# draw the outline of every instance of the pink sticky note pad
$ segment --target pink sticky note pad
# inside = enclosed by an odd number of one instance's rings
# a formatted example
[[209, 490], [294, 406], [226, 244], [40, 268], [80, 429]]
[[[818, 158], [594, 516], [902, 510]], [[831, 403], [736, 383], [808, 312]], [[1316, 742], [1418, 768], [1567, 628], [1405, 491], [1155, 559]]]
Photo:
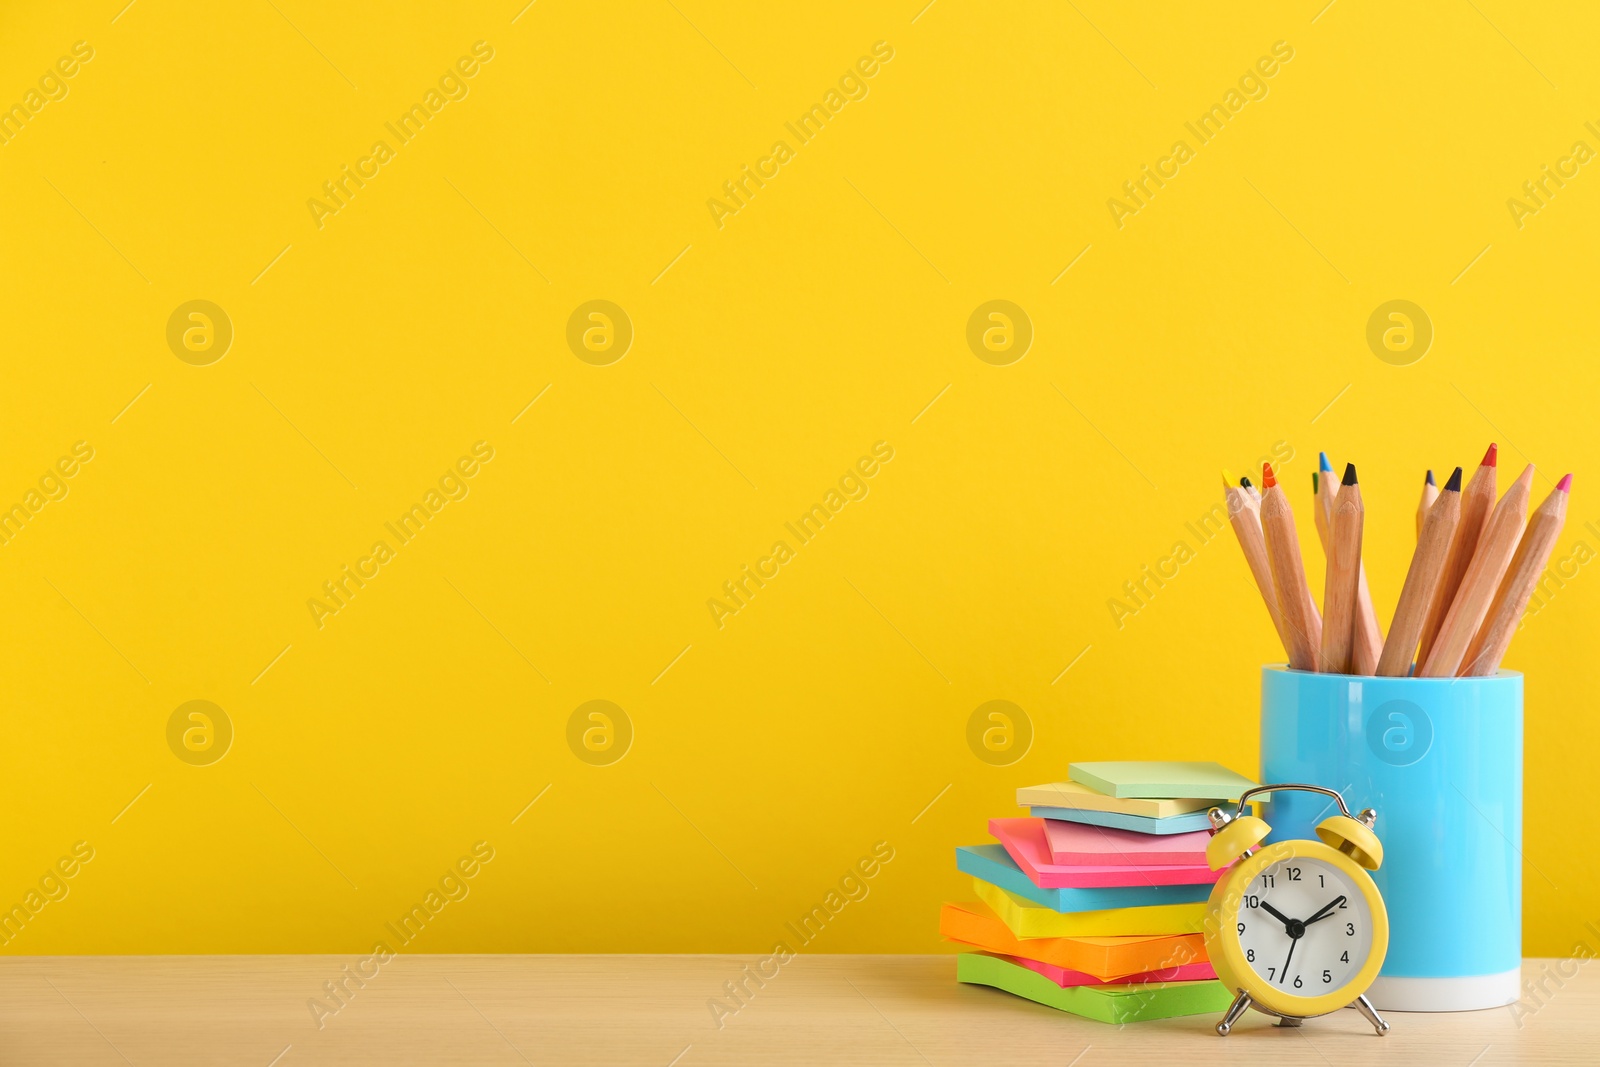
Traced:
[[1073, 822], [1046, 819], [1043, 823], [1052, 863], [1068, 865], [1196, 865], [1206, 863], [1205, 851], [1211, 835], [1205, 830], [1169, 835], [1158, 835]]
[[1077, 888], [1212, 884], [1221, 877], [1222, 871], [1212, 871], [1205, 863], [1180, 865], [1127, 864], [1066, 865], [1053, 863], [1043, 825], [1046, 820], [1035, 818], [990, 819], [989, 831], [1034, 884], [1042, 888]]
[[1160, 983], [1181, 981], [1211, 980], [1217, 976], [1209, 961], [1199, 961], [1168, 967], [1160, 970], [1104, 979], [1089, 974], [1068, 969], [1050, 963], [1012, 956], [1001, 956], [1009, 961], [1033, 970], [1064, 988], [1079, 986]]

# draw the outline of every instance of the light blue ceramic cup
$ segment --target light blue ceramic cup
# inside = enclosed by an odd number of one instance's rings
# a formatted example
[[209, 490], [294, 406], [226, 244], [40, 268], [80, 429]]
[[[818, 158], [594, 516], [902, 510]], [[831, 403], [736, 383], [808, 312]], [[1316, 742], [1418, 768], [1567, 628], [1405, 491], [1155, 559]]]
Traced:
[[[1386, 904], [1391, 930], [1386, 962], [1368, 996], [1380, 1010], [1409, 1011], [1469, 1010], [1510, 1004], [1521, 996], [1521, 905], [1523, 677], [1507, 670], [1486, 678], [1417, 679], [1305, 673], [1277, 665], [1262, 669], [1261, 777], [1264, 783], [1309, 783], [1339, 790], [1352, 810], [1370, 807], [1379, 813], [1375, 829], [1384, 847], [1383, 864], [1372, 874]], [[1303, 793], [1274, 794], [1264, 814], [1274, 830], [1269, 840], [1313, 837], [1315, 824], [1335, 812], [1322, 798]]]

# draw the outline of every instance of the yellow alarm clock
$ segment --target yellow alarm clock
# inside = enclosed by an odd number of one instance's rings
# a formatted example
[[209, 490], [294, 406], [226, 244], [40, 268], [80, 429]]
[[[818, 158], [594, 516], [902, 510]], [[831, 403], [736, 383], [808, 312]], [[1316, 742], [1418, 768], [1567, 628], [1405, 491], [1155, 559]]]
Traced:
[[[1278, 1017], [1280, 1026], [1298, 1026], [1303, 1020], [1352, 1005], [1362, 1012], [1381, 1036], [1390, 1029], [1364, 995], [1380, 971], [1388, 945], [1388, 923], [1385, 905], [1368, 871], [1380, 867], [1383, 847], [1372, 830], [1377, 814], [1370, 808], [1353, 817], [1339, 792], [1318, 786], [1279, 783], [1245, 791], [1233, 815], [1215, 807], [1208, 812], [1213, 828], [1206, 855], [1212, 870], [1235, 864], [1215, 886], [1208, 900], [1203, 939], [1217, 976], [1237, 996], [1216, 1029], [1224, 1037], [1249, 1008]], [[1341, 812], [1316, 826], [1317, 840], [1288, 840], [1261, 845], [1272, 828], [1260, 818], [1243, 813], [1252, 796], [1286, 790], [1301, 790], [1330, 796]]]

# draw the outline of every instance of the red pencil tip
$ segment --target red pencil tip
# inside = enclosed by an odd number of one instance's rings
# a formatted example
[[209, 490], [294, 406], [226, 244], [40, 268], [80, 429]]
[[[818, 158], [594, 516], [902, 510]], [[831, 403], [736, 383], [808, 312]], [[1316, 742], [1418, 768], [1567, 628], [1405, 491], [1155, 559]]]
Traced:
[[1482, 466], [1497, 467], [1497, 444], [1491, 443], [1480, 465]]
[[1568, 473], [1561, 479], [1556, 488], [1563, 493], [1569, 493], [1572, 480], [1572, 474]]
[[1277, 486], [1277, 480], [1271, 467], [1270, 463], [1263, 463], [1263, 489], [1269, 489]]

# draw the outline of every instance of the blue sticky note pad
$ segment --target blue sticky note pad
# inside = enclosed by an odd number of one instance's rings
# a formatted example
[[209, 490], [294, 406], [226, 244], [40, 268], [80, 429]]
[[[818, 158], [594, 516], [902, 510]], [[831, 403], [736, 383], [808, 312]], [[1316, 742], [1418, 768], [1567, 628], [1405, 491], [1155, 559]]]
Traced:
[[1164, 818], [1153, 818], [1122, 813], [1053, 807], [1033, 806], [1028, 810], [1033, 817], [1087, 824], [1161, 835], [1174, 834], [1211, 829], [1207, 813], [1203, 811]]
[[998, 886], [1024, 898], [1059, 912], [1069, 913], [1131, 907], [1206, 901], [1213, 887], [1209, 884], [1084, 888], [1042, 888], [1034, 884], [998, 843], [957, 847], [958, 870]]

